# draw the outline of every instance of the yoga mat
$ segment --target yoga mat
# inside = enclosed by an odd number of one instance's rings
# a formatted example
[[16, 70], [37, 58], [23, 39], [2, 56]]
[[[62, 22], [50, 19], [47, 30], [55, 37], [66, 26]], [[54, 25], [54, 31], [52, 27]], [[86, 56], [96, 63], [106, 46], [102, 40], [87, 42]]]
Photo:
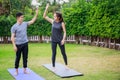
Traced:
[[71, 77], [76, 76], [83, 76], [83, 74], [74, 70], [69, 68], [70, 69], [66, 69], [65, 66], [59, 63], [54, 64], [56, 65], [55, 68], [55, 70], [53, 70], [52, 64], [43, 64], [43, 66], [57, 75], [63, 78]]
[[23, 72], [23, 68], [19, 68], [18, 70], [19, 72], [17, 76], [14, 75], [15, 71], [15, 69], [14, 68], [10, 68], [9, 70], [8, 68], [8, 72], [17, 80], [45, 80], [45, 79], [38, 75], [30, 69], [28, 67], [27, 70], [29, 73], [30, 74], [24, 74]]

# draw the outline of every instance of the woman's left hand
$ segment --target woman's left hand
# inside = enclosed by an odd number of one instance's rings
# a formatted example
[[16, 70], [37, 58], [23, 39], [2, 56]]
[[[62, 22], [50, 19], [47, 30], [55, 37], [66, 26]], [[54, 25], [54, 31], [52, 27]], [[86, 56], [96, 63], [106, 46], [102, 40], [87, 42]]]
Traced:
[[64, 45], [65, 41], [63, 39], [61, 42], [61, 45]]

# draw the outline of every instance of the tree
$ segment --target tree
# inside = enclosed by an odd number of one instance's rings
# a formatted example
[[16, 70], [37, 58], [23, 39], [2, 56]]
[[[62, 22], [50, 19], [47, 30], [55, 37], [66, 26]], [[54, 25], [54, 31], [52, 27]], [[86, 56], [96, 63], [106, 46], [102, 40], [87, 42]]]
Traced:
[[120, 37], [120, 33], [119, 35], [120, 31], [120, 23], [117, 22], [119, 22], [118, 20], [120, 19], [119, 14], [120, 16], [119, 12], [120, 14], [120, 5], [119, 7], [120, 1], [118, 0], [113, 0], [115, 1], [111, 0], [93, 0], [92, 3], [92, 8], [90, 12], [90, 19], [87, 25], [90, 27], [91, 36], [101, 37], [105, 39], [105, 47], [108, 47], [109, 38], [112, 39], [119, 39]]
[[90, 7], [89, 3], [88, 3], [84, 0], [78, 0], [78, 1], [69, 8], [68, 6], [68, 8], [64, 8], [63, 11], [65, 19], [65, 20], [67, 24], [66, 23], [67, 28], [68, 32], [67, 30], [68, 35], [75, 35], [76, 36], [76, 40], [78, 44], [79, 42], [79, 36], [83, 36], [84, 35], [88, 36], [89, 34], [89, 30], [86, 25], [87, 21], [88, 23], [87, 17], [89, 17], [88, 14], [89, 10], [90, 12]]

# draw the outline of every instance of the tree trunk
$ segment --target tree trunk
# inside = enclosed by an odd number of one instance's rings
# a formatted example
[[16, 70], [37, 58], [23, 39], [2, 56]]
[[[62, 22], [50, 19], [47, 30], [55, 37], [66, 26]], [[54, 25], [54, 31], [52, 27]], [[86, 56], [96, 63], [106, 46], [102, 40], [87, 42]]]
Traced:
[[91, 36], [89, 36], [88, 39], [88, 45], [91, 45]]
[[95, 37], [91, 36], [91, 43], [89, 44], [93, 45], [94, 43], [94, 38]]
[[113, 49], [117, 48], [116, 47], [116, 40], [114, 38], [114, 42]]
[[111, 39], [109, 37], [109, 48], [111, 48]]
[[98, 46], [100, 46], [99, 41], [100, 43], [100, 38], [98, 36], [97, 39], [96, 46], [100, 47]]
[[79, 44], [80, 43], [79, 38], [79, 36], [77, 35], [75, 35], [76, 44]]
[[54, 0], [53, 5], [56, 5], [56, 0]]
[[42, 40], [42, 36], [37, 37], [39, 38], [39, 41], [38, 42], [42, 43], [43, 41]]
[[80, 44], [83, 44], [82, 40], [82, 36], [78, 37], [80, 38]]
[[109, 43], [108, 45], [109, 41], [109, 38], [105, 38], [105, 47], [108, 48], [109, 47]]
[[5, 36], [3, 38], [3, 43], [8, 43], [8, 38], [9, 37]]

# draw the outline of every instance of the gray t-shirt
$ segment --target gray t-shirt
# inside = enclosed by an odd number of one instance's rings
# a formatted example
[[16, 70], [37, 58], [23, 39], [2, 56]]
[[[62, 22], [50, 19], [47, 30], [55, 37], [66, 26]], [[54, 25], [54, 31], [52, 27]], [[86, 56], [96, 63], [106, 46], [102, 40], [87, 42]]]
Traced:
[[54, 21], [52, 25], [52, 42], [61, 42], [62, 38], [63, 40], [63, 36], [62, 23], [60, 22], [56, 22]]
[[20, 24], [17, 23], [13, 25], [11, 29], [11, 33], [15, 33], [15, 43], [18, 45], [23, 44], [27, 42], [28, 42], [27, 35], [27, 30], [28, 22], [23, 22]]

